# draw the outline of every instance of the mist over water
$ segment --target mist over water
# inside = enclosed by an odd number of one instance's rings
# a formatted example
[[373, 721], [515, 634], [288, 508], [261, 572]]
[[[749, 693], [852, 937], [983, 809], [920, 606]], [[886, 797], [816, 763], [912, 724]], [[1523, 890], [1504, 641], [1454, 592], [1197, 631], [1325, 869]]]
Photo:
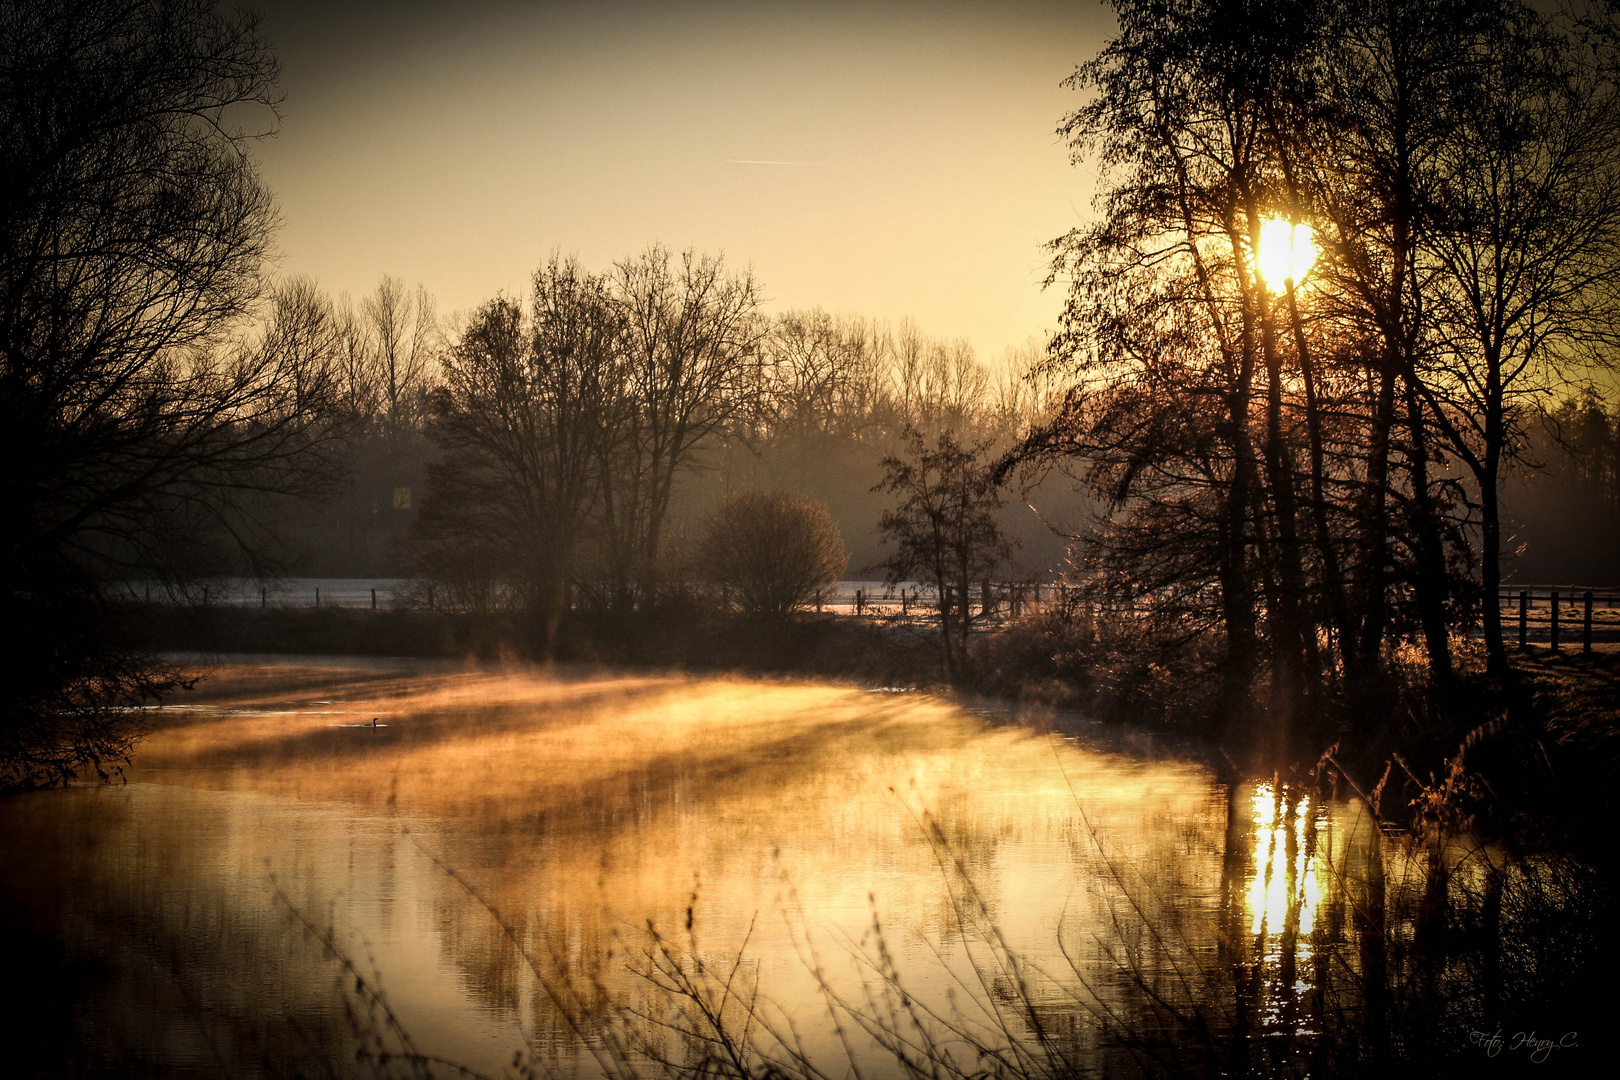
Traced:
[[0, 802], [0, 913], [18, 945], [56, 959], [23, 1060], [67, 1053], [86, 1066], [168, 1074], [277, 1073], [352, 1058], [356, 1041], [344, 1009], [353, 983], [319, 940], [325, 930], [382, 990], [420, 1050], [497, 1074], [525, 1042], [553, 1061], [590, 1071], [589, 1054], [494, 917], [440, 866], [453, 869], [508, 923], [551, 981], [599, 985], [623, 1004], [655, 997], [640, 975], [649, 924], [722, 973], [732, 969], [798, 1029], [811, 1056], [840, 1063], [843, 1053], [814, 970], [838, 993], [859, 997], [864, 958], [886, 947], [911, 993], [934, 1009], [972, 1017], [997, 993], [988, 936], [1024, 956], [1030, 991], [1083, 1042], [1099, 1039], [1076, 1006], [1076, 984], [1123, 1016], [1134, 1009], [1128, 969], [1168, 984], [1220, 956], [1223, 919], [1236, 919], [1265, 971], [1256, 1024], [1309, 1028], [1310, 942], [1347, 934], [1344, 897], [1333, 889], [1358, 827], [1349, 809], [1284, 803], [1266, 786], [1233, 797], [1200, 767], [1107, 751], [1024, 722], [981, 716], [929, 695], [746, 680], [481, 670], [415, 661], [286, 660], [224, 665], [180, 705], [159, 710], [123, 785], [42, 792]]

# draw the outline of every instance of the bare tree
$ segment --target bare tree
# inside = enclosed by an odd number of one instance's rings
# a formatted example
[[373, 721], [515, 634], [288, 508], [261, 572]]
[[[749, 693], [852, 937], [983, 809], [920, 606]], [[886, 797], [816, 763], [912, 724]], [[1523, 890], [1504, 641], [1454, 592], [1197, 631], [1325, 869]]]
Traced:
[[539, 620], [545, 649], [553, 649], [576, 571], [576, 552], [602, 492], [601, 446], [615, 442], [624, 411], [621, 313], [604, 279], [582, 272], [574, 261], [555, 258], [534, 274], [532, 308], [527, 318], [517, 303], [501, 297], [481, 307], [446, 358], [430, 433], [446, 455], [430, 468], [429, 492], [412, 541], [414, 560], [423, 573], [447, 586], [448, 600], [475, 609], [490, 607], [508, 592]]
[[320, 456], [308, 454], [328, 433], [324, 311], [296, 286], [278, 297], [270, 331], [259, 341], [234, 346], [230, 341], [261, 294], [260, 269], [277, 215], [247, 156], [252, 134], [237, 126], [240, 116], [276, 123], [276, 64], [251, 15], [223, 16], [205, 1], [31, 0], [0, 6], [0, 423], [11, 446], [6, 481], [6, 625], [31, 627], [15, 652], [0, 725], [0, 784], [62, 779], [120, 756], [131, 730], [124, 707], [173, 688], [176, 676], [137, 660], [110, 634], [105, 602], [111, 582], [131, 574], [175, 572], [186, 567], [185, 546], [202, 531], [241, 541], [243, 515], [259, 497], [301, 489], [320, 472]]
[[896, 385], [895, 394], [903, 424], [919, 422], [923, 409], [924, 390], [923, 386], [933, 347], [912, 318], [907, 318], [902, 321], [894, 339], [892, 358], [893, 377]]
[[[1321, 10], [1315, 45], [1320, 97], [1310, 108], [1295, 109], [1293, 123], [1275, 132], [1278, 154], [1289, 163], [1285, 184], [1302, 213], [1312, 214], [1332, 256], [1321, 267], [1304, 315], [1334, 326], [1345, 341], [1343, 366], [1360, 370], [1365, 381], [1360, 459], [1336, 479], [1353, 523], [1354, 538], [1322, 589], [1331, 596], [1343, 668], [1353, 679], [1376, 691], [1400, 591], [1414, 592], [1430, 663], [1437, 680], [1449, 679], [1451, 660], [1446, 605], [1454, 583], [1447, 566], [1444, 467], [1422, 392], [1420, 364], [1433, 345], [1436, 282], [1433, 262], [1426, 254], [1431, 233], [1446, 222], [1441, 195], [1447, 183], [1446, 148], [1457, 140], [1454, 93], [1490, 61], [1489, 27], [1508, 7], [1457, 0], [1422, 4], [1332, 4]], [[1334, 478], [1324, 475], [1319, 437], [1312, 433], [1312, 507], [1320, 549]], [[1305, 329], [1293, 296], [1289, 327], [1297, 337]], [[1330, 409], [1313, 411], [1314, 425]]]
[[433, 300], [422, 285], [408, 293], [402, 280], [386, 275], [379, 283], [375, 292], [361, 301], [359, 312], [363, 345], [361, 354], [368, 370], [365, 376], [384, 434], [394, 437], [418, 429], [426, 417], [426, 398], [433, 362], [439, 350], [440, 330]]
[[537, 461], [548, 448], [531, 445], [536, 425], [529, 332], [520, 304], [500, 296], [476, 310], [445, 358], [442, 384], [434, 393], [430, 434], [443, 455], [429, 465], [424, 505], [403, 545], [406, 563], [437, 590], [433, 602], [449, 609], [486, 613], [506, 605], [519, 579], [525, 555], [537, 546], [537, 501], [543, 501], [546, 492], [530, 490], [540, 474]]
[[1500, 676], [1508, 671], [1498, 598], [1502, 553], [1500, 491], [1505, 471], [1545, 404], [1601, 366], [1611, 365], [1620, 336], [1620, 97], [1585, 52], [1539, 15], [1523, 10], [1490, 40], [1489, 60], [1460, 73], [1451, 99], [1456, 129], [1443, 150], [1445, 185], [1436, 195], [1442, 224], [1424, 237], [1438, 277], [1432, 298], [1440, 340], [1416, 382], [1451, 449], [1474, 474], [1481, 510], [1481, 605], [1490, 666]]
[[990, 371], [977, 360], [971, 344], [964, 339], [946, 342], [924, 336], [912, 320], [906, 319], [896, 337], [893, 354], [893, 375], [903, 423], [927, 432], [946, 430], [961, 433], [977, 427], [990, 413]]
[[841, 437], [858, 436], [875, 421], [884, 393], [888, 343], [877, 326], [863, 319], [836, 317], [820, 309], [787, 312], [773, 321], [762, 343], [764, 368], [763, 398], [767, 404], [773, 431]]
[[964, 677], [968, 668], [968, 639], [976, 619], [971, 602], [972, 585], [987, 579], [1012, 557], [1012, 545], [1002, 534], [995, 515], [1002, 502], [984, 444], [962, 444], [949, 430], [938, 433], [931, 446], [921, 431], [907, 429], [905, 453], [884, 459], [885, 479], [872, 489], [896, 496], [899, 502], [882, 516], [877, 527], [894, 550], [884, 564], [888, 582], [897, 583], [921, 578], [935, 586], [939, 600], [941, 658], [946, 677], [954, 681]]
[[366, 321], [354, 305], [348, 294], [343, 293], [334, 309], [340, 344], [340, 362], [342, 403], [345, 412], [359, 427], [372, 423], [382, 412], [382, 393], [374, 361], [375, 353]]
[[648, 585], [658, 566], [663, 529], [676, 479], [704, 439], [745, 418], [756, 405], [760, 357], [758, 346], [767, 326], [758, 315], [759, 287], [750, 272], [727, 274], [720, 258], [687, 251], [676, 257], [658, 246], [616, 265], [609, 275], [622, 329], [619, 347], [627, 396], [612, 438], [600, 447], [603, 481], [601, 515], [606, 537], [607, 568], [619, 604], [627, 602], [635, 584]]
[[1047, 354], [1043, 343], [1031, 336], [1021, 346], [1008, 346], [988, 370], [993, 422], [1000, 434], [1014, 438], [1026, 433], [1038, 423], [1050, 417], [1061, 404], [1065, 387], [1047, 362]]

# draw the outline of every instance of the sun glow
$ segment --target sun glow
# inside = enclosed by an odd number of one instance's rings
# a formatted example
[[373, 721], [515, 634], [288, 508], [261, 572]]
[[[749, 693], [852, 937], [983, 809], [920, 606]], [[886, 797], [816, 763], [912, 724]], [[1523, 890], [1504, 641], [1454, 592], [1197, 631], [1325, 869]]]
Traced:
[[1276, 218], [1262, 224], [1257, 261], [1259, 271], [1268, 287], [1274, 292], [1283, 292], [1290, 281], [1297, 284], [1303, 280], [1316, 260], [1318, 249], [1311, 226], [1303, 223], [1293, 223], [1283, 218]]

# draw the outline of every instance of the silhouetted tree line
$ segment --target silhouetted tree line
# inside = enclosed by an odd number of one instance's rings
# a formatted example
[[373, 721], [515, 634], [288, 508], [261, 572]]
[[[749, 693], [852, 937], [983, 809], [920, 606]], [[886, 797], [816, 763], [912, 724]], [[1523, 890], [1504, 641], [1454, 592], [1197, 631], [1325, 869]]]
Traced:
[[[1550, 16], [1524, 4], [1473, 0], [1356, 3], [1116, 2], [1118, 35], [1070, 80], [1092, 98], [1060, 126], [1077, 156], [1102, 162], [1101, 219], [1054, 242], [1054, 279], [1068, 283], [1068, 302], [1046, 371], [1069, 385], [1057, 415], [1022, 441], [1003, 466], [1076, 463], [1110, 511], [1087, 539], [1088, 574], [1098, 596], [1150, 608], [1162, 619], [1162, 641], [1216, 641], [1228, 719], [1244, 716], [1257, 693], [1281, 722], [1268, 725], [1285, 750], [1290, 723], [1328, 715], [1323, 703], [1377, 699], [1392, 645], [1415, 634], [1440, 688], [1453, 677], [1453, 633], [1481, 626], [1494, 675], [1508, 671], [1496, 596], [1504, 560], [1500, 492], [1508, 470], [1525, 459], [1545, 410], [1588, 385], [1612, 362], [1620, 270], [1620, 103], [1614, 87], [1614, 25], [1604, 7]], [[1309, 272], [1264, 266], [1272, 219], [1310, 225], [1321, 254]], [[1283, 224], [1279, 239], [1304, 247], [1303, 234]]]
[[[899, 327], [812, 310], [767, 317], [760, 309], [760, 289], [750, 273], [728, 273], [719, 258], [655, 247], [597, 274], [556, 256], [534, 275], [527, 300], [498, 297], [477, 310], [446, 350], [430, 400], [429, 435], [441, 455], [429, 465], [426, 499], [402, 554], [438, 606], [478, 611], [513, 608], [531, 613], [543, 640], [553, 646], [563, 616], [576, 602], [619, 614], [655, 604], [663, 585], [704, 571], [669, 535], [678, 488], [697, 471], [724, 467], [728, 458], [773, 454], [821, 460], [852, 447], [871, 447], [862, 491], [881, 475], [880, 459], [917, 430], [967, 432], [985, 439], [1031, 422], [1036, 404], [1022, 368], [993, 394], [993, 374], [965, 344], [928, 339], [909, 321]], [[1002, 365], [1033, 362], [1027, 351]]]
[[[532, 453], [595, 463], [588, 510], [578, 511], [594, 555], [581, 563], [564, 544], [559, 579], [587, 586], [585, 599], [624, 611], [641, 603], [649, 582], [690, 573], [704, 508], [742, 490], [789, 488], [824, 499], [865, 494], [884, 473], [883, 460], [905, 448], [908, 431], [960, 433], [967, 440], [1003, 449], [1049, 407], [1056, 394], [1051, 380], [1033, 371], [1044, 352], [1033, 340], [986, 365], [967, 342], [930, 338], [908, 319], [898, 325], [811, 309], [768, 315], [752, 304], [746, 319], [747, 347], [721, 385], [663, 388], [696, 396], [680, 410], [725, 421], [671, 427], [623, 360], [630, 352], [623, 293], [610, 302], [557, 284], [570, 276], [611, 283], [623, 268], [594, 277], [561, 257], [538, 274], [526, 299], [499, 298], [468, 316], [442, 320], [430, 295], [387, 277], [361, 302], [325, 296], [306, 278], [279, 287], [296, 297], [304, 346], [334, 372], [344, 428], [334, 450], [344, 472], [319, 498], [281, 507], [278, 551], [284, 564], [350, 566], [349, 574], [412, 573], [432, 584], [435, 606], [482, 611], [531, 605], [534, 591], [520, 583], [513, 552], [530, 549], [527, 531], [489, 519], [477, 500], [507, 498], [494, 488], [463, 485], [473, 461], [453, 445], [473, 430], [494, 431], [513, 417], [474, 414], [494, 388], [467, 385], [468, 363], [492, 363], [491, 329], [504, 318], [509, 346], [529, 355], [536, 372], [499, 388], [505, 399], [576, 413], [567, 429], [541, 425], [524, 434]], [[545, 326], [598, 335], [594, 355], [558, 372], [537, 359], [556, 347], [537, 340], [534, 303], [545, 304]], [[646, 465], [564, 443], [582, 438], [587, 412], [601, 439], [677, 436], [675, 454], [656, 441], [645, 446]], [[852, 533], [872, 533], [882, 509], [858, 503], [839, 506], [839, 522]], [[590, 381], [593, 399], [544, 404], [550, 379]], [[411, 514], [389, 512], [391, 487], [416, 483]], [[402, 538], [408, 527], [412, 535], [387, 558], [387, 537]], [[676, 258], [655, 248], [640, 258]]]

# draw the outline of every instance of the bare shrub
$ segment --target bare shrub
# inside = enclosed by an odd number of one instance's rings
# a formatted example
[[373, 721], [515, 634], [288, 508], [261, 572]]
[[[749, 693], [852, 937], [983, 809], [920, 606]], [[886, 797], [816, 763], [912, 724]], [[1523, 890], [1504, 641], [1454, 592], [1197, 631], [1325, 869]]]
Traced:
[[813, 500], [783, 492], [744, 491], [725, 500], [708, 521], [699, 554], [699, 563], [706, 576], [734, 596], [746, 615], [783, 620], [792, 611], [812, 601], [817, 592], [835, 583], [848, 561], [841, 534], [827, 509]]

